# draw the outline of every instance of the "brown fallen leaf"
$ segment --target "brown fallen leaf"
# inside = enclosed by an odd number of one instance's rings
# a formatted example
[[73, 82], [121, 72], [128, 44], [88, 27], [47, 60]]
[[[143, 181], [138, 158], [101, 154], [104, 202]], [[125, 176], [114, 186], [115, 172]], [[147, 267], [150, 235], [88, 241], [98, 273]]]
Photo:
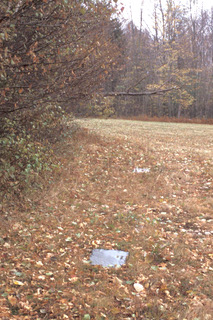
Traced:
[[112, 314], [119, 314], [120, 313], [120, 309], [116, 307], [111, 309]]
[[17, 298], [13, 295], [8, 295], [8, 299], [9, 303], [13, 306], [15, 306], [19, 303], [18, 302]]

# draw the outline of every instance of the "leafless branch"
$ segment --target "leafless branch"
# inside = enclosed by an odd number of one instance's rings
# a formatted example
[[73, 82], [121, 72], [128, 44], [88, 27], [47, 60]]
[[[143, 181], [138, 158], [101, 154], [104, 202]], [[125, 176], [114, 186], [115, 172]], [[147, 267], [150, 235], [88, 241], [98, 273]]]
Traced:
[[175, 86], [170, 88], [158, 90], [153, 91], [137, 92], [113, 92], [105, 93], [105, 96], [136, 96], [142, 96], [155, 95], [159, 95], [170, 91], [179, 89], [179, 88]]

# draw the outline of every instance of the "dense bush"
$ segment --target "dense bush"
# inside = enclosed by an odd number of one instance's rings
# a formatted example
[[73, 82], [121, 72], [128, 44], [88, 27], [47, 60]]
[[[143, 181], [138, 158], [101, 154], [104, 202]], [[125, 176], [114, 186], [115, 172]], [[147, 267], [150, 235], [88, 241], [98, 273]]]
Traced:
[[34, 111], [28, 111], [25, 115], [21, 114], [14, 119], [7, 118], [1, 119], [1, 127], [2, 129], [0, 143], [0, 179], [1, 183], [0, 188], [0, 194], [1, 198], [4, 197], [18, 196], [23, 195], [24, 191], [29, 191], [29, 189], [42, 188], [42, 181], [44, 177], [50, 177], [53, 169], [58, 167], [58, 164], [52, 148], [69, 134], [71, 133], [71, 129], [66, 125], [67, 121], [67, 117], [60, 106], [52, 106], [48, 105], [42, 113], [38, 110]]

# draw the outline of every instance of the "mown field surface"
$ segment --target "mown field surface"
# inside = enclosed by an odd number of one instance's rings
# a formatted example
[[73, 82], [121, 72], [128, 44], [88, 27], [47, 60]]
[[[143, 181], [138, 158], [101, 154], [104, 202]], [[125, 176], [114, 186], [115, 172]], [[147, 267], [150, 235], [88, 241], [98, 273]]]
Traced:
[[[61, 146], [59, 158], [63, 166], [61, 175], [52, 183], [52, 187], [35, 201], [29, 198], [29, 204], [18, 211], [13, 207], [3, 210], [0, 244], [1, 248], [1, 304], [0, 311], [1, 319], [104, 319], [201, 320], [211, 320], [213, 312], [213, 253], [212, 249], [213, 225], [213, 199], [212, 195], [213, 161], [213, 126], [193, 124], [180, 124], [118, 120], [81, 119], [75, 121], [81, 128], [74, 139]], [[125, 265], [120, 268], [105, 268], [98, 266], [93, 266], [88, 262], [93, 248], [116, 249], [130, 252]], [[145, 173], [133, 172], [135, 168], [150, 169]]]

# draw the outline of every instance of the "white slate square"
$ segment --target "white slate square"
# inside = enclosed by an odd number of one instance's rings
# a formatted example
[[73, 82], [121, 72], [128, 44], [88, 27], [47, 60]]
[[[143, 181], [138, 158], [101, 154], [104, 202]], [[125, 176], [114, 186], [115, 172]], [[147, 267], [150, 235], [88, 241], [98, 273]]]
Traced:
[[120, 266], [124, 264], [129, 253], [127, 252], [116, 250], [95, 249], [94, 250], [93, 248], [92, 254], [90, 258], [92, 266], [93, 265], [100, 265], [104, 267], [111, 267]]

